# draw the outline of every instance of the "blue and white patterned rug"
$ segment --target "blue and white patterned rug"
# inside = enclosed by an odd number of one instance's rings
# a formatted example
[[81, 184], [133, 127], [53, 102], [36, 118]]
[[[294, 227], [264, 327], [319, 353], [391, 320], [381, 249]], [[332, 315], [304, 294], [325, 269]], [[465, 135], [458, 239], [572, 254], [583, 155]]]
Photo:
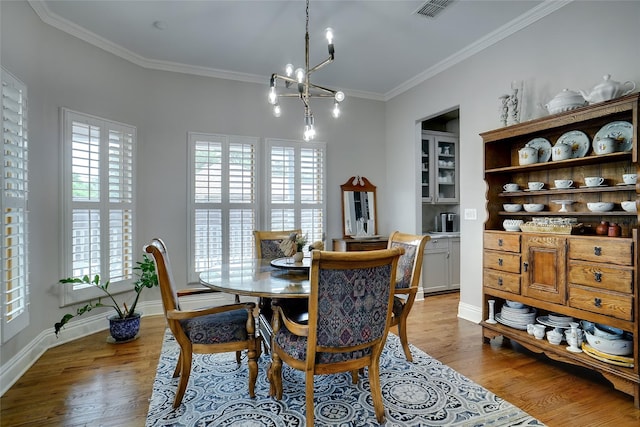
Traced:
[[[236, 364], [235, 353], [208, 355], [195, 355], [190, 380], [181, 406], [173, 410], [172, 405], [178, 380], [172, 378], [180, 347], [167, 329], [155, 379], [146, 426], [204, 426], [293, 427], [305, 425], [305, 382], [303, 373], [283, 365], [283, 399], [278, 401], [269, 396], [269, 383], [265, 377], [270, 356], [262, 354], [260, 361], [255, 399], [248, 398], [246, 354], [240, 367]], [[397, 336], [390, 334], [381, 359], [381, 380], [386, 418], [385, 426], [543, 426], [539, 421], [413, 346], [413, 363], [407, 362]], [[366, 371], [357, 385], [352, 384], [350, 373], [315, 376], [314, 387], [315, 421], [317, 426], [378, 426], [374, 413]]]

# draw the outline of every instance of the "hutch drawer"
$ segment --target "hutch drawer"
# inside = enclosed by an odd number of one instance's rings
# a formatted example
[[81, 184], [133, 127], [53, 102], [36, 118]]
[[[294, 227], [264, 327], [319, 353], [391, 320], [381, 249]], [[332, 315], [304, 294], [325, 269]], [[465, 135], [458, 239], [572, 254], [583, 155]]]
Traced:
[[580, 309], [613, 317], [627, 321], [633, 321], [633, 296], [628, 294], [621, 294], [597, 289], [578, 286], [569, 286], [569, 305], [574, 308]]
[[633, 269], [606, 265], [575, 261], [569, 261], [568, 279], [571, 284], [575, 284], [587, 286], [595, 288], [615, 291], [623, 293], [629, 293], [633, 292], [633, 279], [634, 273]]
[[520, 252], [520, 234], [512, 233], [500, 233], [484, 232], [484, 248], [489, 249], [505, 251], [512, 252]]
[[520, 274], [509, 273], [497, 271], [485, 268], [483, 274], [483, 283], [485, 287], [503, 291], [518, 294], [520, 293], [520, 288], [521, 278]]
[[634, 264], [633, 255], [633, 243], [631, 239], [608, 239], [600, 236], [600, 238], [574, 239], [569, 239], [569, 258], [602, 263], [608, 263], [631, 266]]
[[513, 273], [520, 273], [520, 262], [521, 258], [519, 254], [494, 251], [486, 251], [484, 255], [484, 268], [486, 268], [508, 272]]

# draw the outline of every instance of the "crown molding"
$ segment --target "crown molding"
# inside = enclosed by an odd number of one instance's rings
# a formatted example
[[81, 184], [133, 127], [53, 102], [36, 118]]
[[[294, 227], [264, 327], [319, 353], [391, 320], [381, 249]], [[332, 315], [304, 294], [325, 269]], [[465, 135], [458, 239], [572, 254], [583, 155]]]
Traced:
[[387, 101], [401, 94], [436, 75], [491, 46], [534, 23], [574, 1], [575, 0], [545, 0], [543, 3], [524, 14], [495, 30], [486, 36], [480, 39], [405, 82], [388, 92], [384, 96], [384, 101]]
[[[28, 0], [29, 4], [42, 21], [49, 25], [139, 66], [143, 68], [209, 77], [268, 85], [268, 80], [265, 76], [252, 74], [235, 72], [167, 61], [154, 60], [141, 56], [51, 12], [45, 2], [41, 0]], [[574, 1], [575, 0], [545, 0], [543, 3], [447, 58], [384, 94], [364, 91], [344, 90], [348, 96], [385, 102], [401, 94], [447, 69], [474, 55]]]

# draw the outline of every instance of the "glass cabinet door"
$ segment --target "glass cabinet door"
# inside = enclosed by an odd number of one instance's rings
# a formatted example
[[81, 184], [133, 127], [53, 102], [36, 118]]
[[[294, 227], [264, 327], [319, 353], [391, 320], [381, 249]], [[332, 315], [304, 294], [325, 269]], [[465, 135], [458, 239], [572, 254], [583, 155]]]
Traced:
[[457, 203], [459, 199], [458, 185], [459, 181], [458, 158], [458, 140], [454, 135], [441, 132], [431, 132], [423, 131], [421, 135], [420, 169], [420, 179], [422, 202], [433, 203]]

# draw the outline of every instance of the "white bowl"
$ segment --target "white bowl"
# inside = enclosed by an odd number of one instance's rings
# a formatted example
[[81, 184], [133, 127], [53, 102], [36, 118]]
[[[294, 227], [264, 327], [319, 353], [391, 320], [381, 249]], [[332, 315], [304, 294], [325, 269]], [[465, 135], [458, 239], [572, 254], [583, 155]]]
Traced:
[[621, 329], [601, 324], [594, 324], [593, 335], [600, 338], [604, 338], [610, 340], [614, 340], [621, 339], [624, 333]]
[[551, 330], [546, 333], [549, 343], [555, 345], [559, 345], [563, 339], [562, 334], [558, 333], [554, 330]]
[[523, 220], [505, 219], [503, 222], [503, 226], [506, 231], [520, 231], [520, 227], [524, 222]]
[[621, 204], [623, 210], [629, 212], [637, 212], [637, 210], [636, 201], [622, 201]]
[[587, 202], [587, 207], [590, 211], [595, 212], [605, 212], [610, 211], [614, 208], [614, 203], [610, 202], [589, 202], [588, 204]]
[[596, 350], [612, 355], [626, 356], [633, 353], [633, 340], [617, 339], [612, 340], [601, 337], [594, 336], [589, 332], [585, 330], [584, 334], [589, 345]]
[[524, 308], [525, 306], [523, 303], [515, 301], [507, 300], [505, 302], [507, 306], [512, 308], [519, 309]]
[[503, 204], [503, 209], [507, 212], [517, 212], [521, 210], [522, 209], [522, 205], [520, 204]]
[[544, 204], [540, 204], [535, 203], [531, 204], [524, 204], [523, 206], [525, 211], [530, 212], [539, 212], [543, 210], [545, 206]]

